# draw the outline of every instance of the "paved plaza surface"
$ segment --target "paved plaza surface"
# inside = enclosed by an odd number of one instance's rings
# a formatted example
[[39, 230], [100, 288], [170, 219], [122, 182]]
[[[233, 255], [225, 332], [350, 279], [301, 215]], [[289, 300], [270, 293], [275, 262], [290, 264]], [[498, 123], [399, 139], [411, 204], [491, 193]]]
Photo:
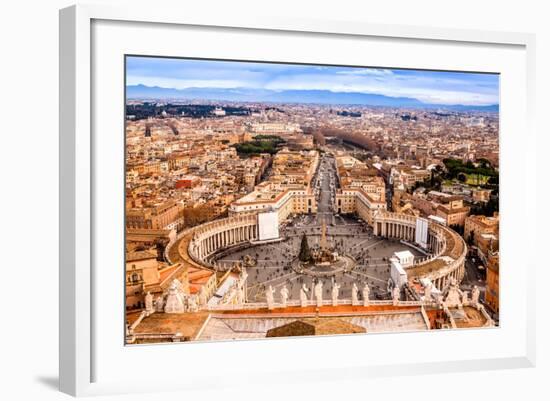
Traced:
[[[388, 279], [390, 278], [389, 258], [397, 251], [409, 250], [416, 256], [425, 256], [418, 251], [397, 240], [391, 240], [374, 236], [370, 227], [351, 218], [337, 216], [334, 225], [327, 225], [327, 243], [341, 254], [350, 255], [356, 259], [357, 265], [351, 272], [338, 274], [333, 278], [320, 279], [323, 283], [324, 296], [329, 300], [334, 279], [340, 286], [340, 298], [351, 298], [351, 291], [353, 283], [361, 290], [366, 282], [371, 289], [371, 299], [389, 299], [390, 295], [387, 290]], [[298, 256], [302, 234], [306, 232], [310, 249], [318, 248], [321, 235], [320, 215], [295, 218], [292, 223], [281, 230], [282, 241], [254, 246], [228, 254], [217, 261], [220, 266], [230, 266], [243, 260], [246, 254], [256, 260], [256, 265], [247, 267], [248, 279], [248, 302], [265, 302], [265, 290], [270, 284], [276, 291], [276, 300], [279, 296], [278, 291], [286, 284], [290, 292], [290, 299], [299, 299], [299, 291], [304, 282], [310, 289], [317, 279], [304, 274], [300, 274], [291, 269], [290, 263]]]
[[[304, 282], [310, 290], [309, 295], [313, 299], [312, 285], [319, 279], [323, 282], [324, 298], [330, 299], [333, 283], [337, 282], [340, 286], [339, 298], [351, 298], [351, 291], [354, 281], [360, 290], [368, 283], [372, 299], [389, 299], [388, 282], [390, 275], [389, 258], [397, 251], [409, 250], [416, 256], [426, 256], [417, 250], [399, 241], [374, 236], [371, 228], [364, 222], [353, 217], [335, 214], [332, 207], [337, 182], [334, 158], [323, 157], [314, 180], [318, 206], [317, 214], [296, 216], [291, 221], [280, 228], [281, 241], [255, 245], [225, 255], [216, 260], [218, 265], [229, 267], [244, 260], [247, 254], [257, 263], [253, 266], [246, 267], [248, 275], [248, 302], [266, 302], [265, 291], [270, 284], [276, 291], [275, 298], [279, 299], [279, 291], [285, 284], [290, 292], [290, 299], [299, 299], [299, 292]], [[325, 223], [328, 247], [334, 249], [341, 255], [349, 255], [356, 259], [357, 265], [351, 272], [339, 273], [333, 277], [317, 279], [306, 274], [300, 274], [291, 269], [291, 262], [298, 256], [302, 234], [306, 234], [310, 249], [319, 249], [323, 221]]]

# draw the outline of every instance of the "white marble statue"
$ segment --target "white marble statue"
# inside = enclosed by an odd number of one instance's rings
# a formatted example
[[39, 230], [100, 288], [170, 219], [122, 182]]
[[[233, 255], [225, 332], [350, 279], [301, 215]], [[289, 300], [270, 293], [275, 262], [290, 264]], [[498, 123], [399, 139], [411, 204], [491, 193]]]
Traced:
[[390, 292], [391, 293], [393, 286], [394, 286], [393, 281], [390, 277], [387, 282], [387, 286], [386, 288], [387, 292]]
[[273, 309], [274, 305], [274, 290], [270, 284], [269, 286], [266, 290], [266, 297], [268, 308], [269, 309]]
[[469, 303], [469, 297], [467, 292], [465, 291], [463, 291], [462, 296], [462, 305], [468, 305]]
[[237, 297], [237, 294], [236, 289], [233, 285], [224, 295], [221, 302], [220, 303], [224, 304], [228, 304], [234, 301], [236, 301]]
[[191, 312], [196, 312], [199, 310], [197, 302], [197, 296], [195, 295], [190, 295], [187, 300], [188, 300], [188, 311]]
[[323, 301], [322, 296], [323, 285], [322, 281], [319, 280], [315, 285], [314, 289], [317, 306], [321, 306]]
[[336, 306], [338, 303], [338, 299], [340, 286], [339, 284], [335, 282], [332, 287], [332, 302], [333, 306]]
[[164, 300], [162, 295], [160, 295], [156, 298], [155, 305], [156, 312], [163, 312], [164, 308]]
[[240, 277], [240, 281], [243, 286], [245, 285], [247, 280], [248, 274], [245, 268], [244, 267], [241, 271]]
[[174, 279], [171, 284], [172, 285], [179, 291], [177, 292], [183, 293], [183, 286], [179, 280], [178, 279]]
[[432, 288], [433, 284], [430, 283], [425, 287], [424, 292], [424, 300], [427, 302], [431, 302], [431, 298]]
[[443, 303], [448, 307], [451, 308], [462, 306], [463, 293], [459, 288], [455, 280], [451, 279], [449, 283], [448, 291]]
[[307, 305], [307, 301], [308, 301], [307, 297], [307, 293], [309, 290], [304, 282], [300, 290], [300, 298], [301, 306], [303, 307]]
[[240, 285], [239, 284], [236, 290], [236, 294], [237, 304], [241, 305], [244, 303], [245, 299], [244, 290], [242, 286]]
[[392, 296], [393, 304], [396, 306], [400, 299], [400, 290], [398, 286], [395, 286], [392, 291]]
[[183, 292], [181, 289], [181, 283], [176, 279], [171, 282], [168, 292], [168, 294], [164, 308], [164, 313], [185, 313], [185, 297]]
[[287, 306], [287, 301], [289, 297], [289, 291], [285, 284], [281, 289], [280, 291], [281, 301], [282, 306], [285, 307]]
[[206, 291], [204, 286], [201, 286], [198, 297], [199, 303], [199, 307], [201, 308], [205, 308], [207, 305], [208, 299], [207, 301], [207, 296]]
[[443, 305], [443, 295], [444, 294], [440, 293], [438, 294], [437, 294], [436, 298], [436, 302], [439, 307], [442, 307]]
[[365, 285], [362, 291], [363, 298], [363, 302], [364, 306], [368, 306], [369, 305], [370, 289], [367, 282]]
[[358, 288], [355, 282], [354, 282], [352, 287], [351, 294], [352, 305], [357, 305], [358, 303]]
[[474, 286], [471, 292], [471, 301], [474, 305], [478, 305], [479, 303], [480, 290], [479, 289], [477, 286]]
[[148, 316], [154, 312], [155, 311], [153, 305], [153, 297], [149, 290], [145, 296], [145, 309], [147, 316]]

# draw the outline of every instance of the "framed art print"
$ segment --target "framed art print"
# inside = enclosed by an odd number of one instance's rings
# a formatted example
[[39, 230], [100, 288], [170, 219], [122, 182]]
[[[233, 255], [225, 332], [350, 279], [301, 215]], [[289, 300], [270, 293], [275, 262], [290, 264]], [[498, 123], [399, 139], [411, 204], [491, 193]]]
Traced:
[[126, 57], [126, 261], [126, 343], [253, 339], [289, 336], [397, 332], [498, 326], [499, 216], [499, 74], [216, 60], [147, 57], [130, 55]]
[[[74, 395], [164, 389], [195, 389], [207, 382], [219, 387], [236, 385], [243, 374], [258, 383], [291, 380], [296, 371], [306, 381], [352, 373], [358, 378], [389, 374], [529, 366], [534, 362], [533, 316], [528, 306], [532, 283], [527, 279], [532, 260], [525, 235], [533, 221], [524, 188], [533, 183], [525, 161], [534, 159], [531, 127], [533, 38], [528, 35], [327, 22], [266, 19], [235, 20], [202, 16], [175, 17], [170, 13], [77, 6], [61, 11], [61, 338], [61, 389]], [[136, 372], [131, 366], [164, 366]]]

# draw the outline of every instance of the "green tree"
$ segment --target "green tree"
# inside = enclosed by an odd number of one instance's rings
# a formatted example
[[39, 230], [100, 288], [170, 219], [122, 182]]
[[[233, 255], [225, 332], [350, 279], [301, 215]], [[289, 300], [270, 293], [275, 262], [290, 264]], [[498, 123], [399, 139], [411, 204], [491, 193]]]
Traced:
[[301, 240], [299, 256], [299, 260], [302, 262], [309, 262], [311, 259], [311, 251], [310, 251], [307, 239], [306, 234], [304, 233]]
[[481, 158], [476, 161], [480, 164], [481, 169], [482, 168], [488, 169], [491, 168], [491, 164], [489, 160], [485, 158]]

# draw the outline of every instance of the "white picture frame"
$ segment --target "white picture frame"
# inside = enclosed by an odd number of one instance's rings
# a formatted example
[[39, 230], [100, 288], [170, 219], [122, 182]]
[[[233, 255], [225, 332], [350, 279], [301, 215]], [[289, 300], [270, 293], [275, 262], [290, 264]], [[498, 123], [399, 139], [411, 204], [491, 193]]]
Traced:
[[[292, 339], [242, 343], [234, 345], [226, 343], [138, 347], [130, 354], [122, 352], [119, 359], [105, 352], [104, 341], [98, 337], [95, 326], [100, 323], [105, 327], [102, 307], [94, 304], [94, 288], [104, 285], [94, 273], [99, 241], [94, 242], [94, 231], [99, 213], [94, 193], [97, 189], [97, 152], [101, 150], [93, 138], [94, 110], [92, 80], [97, 66], [93, 56], [99, 44], [93, 42], [94, 23], [107, 20], [109, 24], [133, 23], [136, 32], [152, 25], [165, 27], [202, 27], [210, 31], [229, 29], [249, 35], [259, 32], [324, 38], [337, 37], [344, 39], [379, 38], [390, 41], [415, 41], [435, 43], [439, 46], [458, 44], [462, 46], [492, 46], [517, 50], [518, 65], [523, 74], [514, 78], [521, 96], [518, 104], [523, 107], [516, 121], [510, 121], [510, 126], [524, 129], [523, 146], [506, 137], [507, 148], [515, 147], [521, 158], [535, 162], [535, 135], [533, 126], [535, 74], [534, 69], [535, 37], [531, 34], [372, 24], [355, 22], [282, 19], [249, 15], [226, 17], [218, 15], [186, 15], [183, 5], [181, 10], [149, 7], [116, 8], [107, 6], [79, 5], [60, 10], [60, 368], [60, 390], [73, 395], [86, 395], [167, 390], [199, 389], [207, 384], [212, 389], [211, 373], [202, 369], [197, 357], [200, 353], [228, 351], [228, 357], [234, 357], [254, 347], [261, 354], [290, 352]], [[343, 347], [342, 336], [300, 340], [300, 347], [312, 362], [289, 371], [274, 362], [275, 366], [259, 364], [251, 377], [258, 383], [294, 379], [292, 372], [300, 371], [300, 380], [323, 380], [350, 377], [356, 378], [417, 373], [447, 372], [535, 366], [535, 321], [534, 308], [529, 306], [534, 299], [534, 283], [524, 278], [534, 270], [534, 252], [526, 252], [520, 273], [510, 270], [515, 282], [506, 278], [507, 267], [516, 264], [515, 250], [501, 252], [503, 274], [501, 294], [517, 300], [517, 308], [509, 308], [513, 324], [503, 319], [502, 327], [476, 334], [476, 330], [439, 333], [438, 340], [447, 341], [453, 336], [465, 343], [476, 340], [476, 335], [486, 336], [486, 340], [512, 344], [508, 352], [495, 350], [473, 353], [463, 358], [444, 355], [440, 358], [426, 357], [421, 349], [403, 356], [400, 363], [384, 362], [373, 354], [372, 361], [351, 362], [335, 358], [328, 364], [316, 360], [313, 353], [322, 340], [324, 348]], [[516, 243], [526, 249], [532, 245], [519, 236], [522, 230], [533, 229], [536, 213], [520, 190], [514, 193], [506, 188], [506, 175], [526, 186], [535, 183], [534, 174], [527, 174], [526, 166], [513, 172], [506, 164], [507, 153], [501, 153], [503, 160], [503, 188], [510, 196], [502, 201], [503, 218], [501, 244]], [[150, 380], [131, 379], [122, 375], [104, 374], [99, 367], [109, 363], [118, 368], [137, 366], [143, 353], [163, 365], [174, 352], [188, 355], [189, 360], [196, 361], [196, 368], [186, 371], [187, 381], [180, 381], [169, 375], [162, 381], [152, 375]], [[348, 336], [345, 343], [358, 347], [365, 341], [381, 343], [398, 338], [403, 334], [386, 334], [374, 336]], [[221, 387], [237, 385], [230, 377], [216, 379], [215, 386]], [[518, 326], [512, 337], [504, 338], [504, 334]], [[415, 342], [419, 337], [412, 333], [405, 337]], [[111, 321], [108, 327], [118, 327]], [[125, 348], [121, 337], [120, 347]]]

